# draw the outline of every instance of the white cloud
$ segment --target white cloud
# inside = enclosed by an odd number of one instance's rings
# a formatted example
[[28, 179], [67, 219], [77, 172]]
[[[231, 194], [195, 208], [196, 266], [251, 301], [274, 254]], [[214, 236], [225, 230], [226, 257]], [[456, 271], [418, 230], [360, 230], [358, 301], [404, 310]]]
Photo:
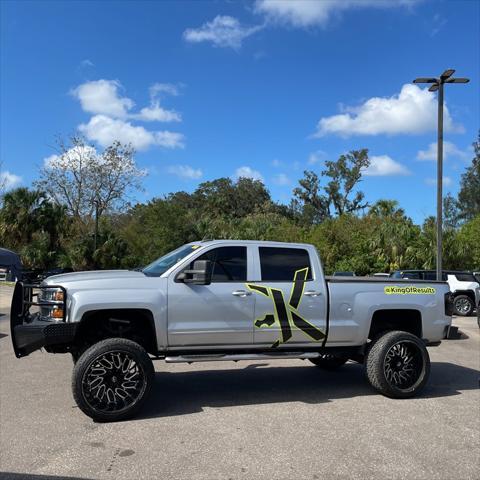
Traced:
[[0, 171], [0, 190], [9, 190], [15, 187], [21, 183], [23, 178], [19, 176], [8, 171]]
[[[443, 147], [443, 155], [444, 159], [451, 157], [457, 157], [463, 159], [469, 158], [469, 153], [460, 149], [454, 144], [448, 141], [445, 141]], [[437, 143], [430, 143], [426, 150], [419, 150], [417, 154], [417, 159], [421, 161], [437, 161]]]
[[237, 50], [241, 47], [243, 40], [264, 27], [259, 25], [250, 27], [241, 25], [237, 18], [227, 16], [217, 15], [213, 20], [205, 23], [200, 28], [190, 28], [184, 31], [183, 36], [185, 40], [193, 43], [206, 42], [210, 42], [217, 47], [229, 47]]
[[130, 98], [120, 96], [119, 91], [121, 84], [116, 80], [102, 80], [87, 82], [72, 90], [72, 94], [80, 101], [83, 110], [88, 113], [106, 115], [113, 118], [126, 119], [128, 118], [143, 121], [157, 121], [164, 122], [181, 121], [180, 114], [172, 110], [167, 110], [161, 107], [159, 101], [156, 97], [161, 91], [175, 95], [178, 93], [175, 86], [168, 84], [164, 84], [156, 83], [150, 87], [150, 91], [151, 101], [150, 106], [142, 108], [139, 113], [129, 113], [135, 104]]
[[149, 121], [170, 122], [174, 121], [179, 122], [181, 121], [181, 115], [173, 110], [169, 110], [163, 109], [160, 105], [158, 101], [152, 101], [151, 106], [142, 108], [138, 114], [129, 115], [129, 118], [145, 121]]
[[242, 178], [240, 177], [250, 178], [254, 180], [259, 180], [263, 182], [263, 177], [259, 171], [255, 170], [248, 166], [243, 166], [238, 168], [237, 168], [234, 175], [234, 178], [237, 179]]
[[362, 171], [365, 176], [400, 176], [409, 175], [411, 172], [403, 165], [394, 160], [387, 155], [381, 155], [379, 156], [374, 156], [370, 157], [370, 166]]
[[165, 83], [154, 83], [149, 90], [151, 98], [155, 98], [158, 94], [163, 93], [167, 93], [167, 94], [175, 96], [179, 95], [179, 91], [177, 86], [173, 84]]
[[326, 26], [332, 16], [346, 10], [365, 8], [383, 8], [407, 6], [413, 5], [418, 0], [308, 0], [257, 0], [255, 4], [255, 12], [266, 15], [267, 19], [273, 22], [290, 25], [298, 27]]
[[149, 87], [150, 99], [150, 106], [142, 108], [138, 114], [131, 114], [129, 118], [147, 121], [172, 122], [180, 122], [182, 119], [180, 114], [173, 110], [168, 110], [161, 107], [158, 97], [162, 93], [174, 96], [178, 96], [179, 92], [177, 86], [172, 84], [164, 83], [155, 83]]
[[438, 13], [434, 15], [432, 22], [432, 29], [430, 33], [432, 37], [438, 34], [440, 30], [442, 30], [445, 25], [447, 24], [447, 20], [439, 14]]
[[80, 101], [82, 109], [88, 113], [97, 114], [102, 114], [117, 118], [125, 118], [129, 110], [134, 107], [134, 102], [130, 98], [120, 96], [118, 91], [121, 85], [117, 80], [109, 80], [99, 79], [101, 80], [91, 81], [80, 85], [71, 92]]
[[273, 161], [272, 159], [271, 165], [276, 168], [280, 168], [278, 167], [282, 166], [282, 162], [280, 160], [276, 159], [274, 159]]
[[88, 145], [84, 146], [76, 146], [71, 148], [61, 155], [53, 154], [45, 158], [44, 159], [44, 168], [56, 168], [60, 169], [73, 170], [81, 168], [81, 166], [85, 166], [90, 160], [101, 161], [101, 157], [97, 153], [96, 149], [91, 146]]
[[97, 142], [104, 147], [117, 140], [123, 143], [129, 143], [137, 150], [144, 150], [152, 146], [160, 146], [168, 148], [182, 148], [184, 144], [184, 136], [179, 133], [168, 131], [152, 131], [140, 126], [134, 125], [129, 120], [134, 120], [148, 122], [181, 122], [181, 116], [177, 111], [164, 109], [160, 104], [158, 94], [163, 93], [177, 96], [178, 92], [176, 85], [156, 83], [150, 87], [150, 105], [142, 108], [136, 113], [131, 111], [136, 104], [130, 98], [120, 95], [121, 84], [116, 80], [108, 80], [103, 79], [84, 83], [72, 90], [72, 94], [79, 100], [82, 108], [85, 112], [93, 114], [88, 122], [80, 124], [78, 128], [89, 140]]
[[172, 165], [167, 168], [167, 172], [171, 174], [175, 175], [183, 179], [193, 180], [194, 179], [198, 179], [202, 177], [203, 173], [201, 169], [195, 169], [188, 165]]
[[80, 62], [80, 67], [85, 68], [90, 67], [94, 67], [94, 63], [90, 60], [89, 59], [85, 59]]
[[[386, 98], [378, 97], [371, 98], [358, 107], [347, 107], [344, 113], [322, 118], [317, 125], [317, 130], [314, 136], [319, 137], [329, 134], [335, 134], [346, 137], [351, 135], [406, 134], [419, 134], [437, 129], [437, 101], [433, 93], [412, 84], [405, 84], [398, 95]], [[463, 131], [462, 126], [454, 125], [447, 107], [445, 105], [444, 116], [445, 131]]]
[[282, 173], [274, 175], [273, 180], [273, 182], [275, 185], [282, 186], [290, 185], [291, 184], [291, 180], [290, 179], [286, 174]]
[[167, 148], [184, 148], [184, 136], [179, 133], [167, 131], [150, 131], [141, 126], [134, 126], [129, 122], [118, 119], [113, 119], [104, 115], [94, 115], [87, 124], [81, 124], [78, 128], [89, 140], [94, 141], [105, 147], [116, 141], [127, 144], [131, 144], [136, 150], [144, 150], [155, 145]]
[[[433, 177], [430, 177], [425, 179], [425, 183], [430, 186], [435, 186], [437, 183], [437, 179]], [[452, 181], [451, 177], [447, 176], [444, 176], [443, 179], [443, 185], [447, 187], [452, 185]]]
[[326, 160], [328, 156], [327, 156], [326, 152], [325, 152], [321, 150], [317, 150], [309, 155], [308, 162], [309, 165], [314, 165], [318, 163], [322, 162]]

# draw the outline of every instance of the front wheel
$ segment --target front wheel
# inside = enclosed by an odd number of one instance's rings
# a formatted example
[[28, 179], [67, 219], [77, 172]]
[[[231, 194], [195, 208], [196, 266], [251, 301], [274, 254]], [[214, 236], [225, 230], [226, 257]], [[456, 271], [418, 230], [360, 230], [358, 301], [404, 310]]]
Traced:
[[146, 351], [138, 344], [130, 340], [121, 338], [113, 338], [98, 342], [89, 348], [80, 356], [73, 369], [72, 382], [73, 396], [79, 408], [87, 415], [96, 421], [106, 422], [123, 420], [132, 416], [138, 411], [145, 400], [151, 388], [154, 376], [154, 370], [152, 362]]
[[474, 303], [470, 297], [466, 295], [457, 295], [454, 300], [454, 309], [456, 314], [460, 316], [470, 316], [474, 309]]
[[430, 370], [430, 361], [427, 349], [421, 339], [409, 333], [400, 331], [391, 331], [376, 339], [372, 344], [368, 352], [366, 360], [366, 375], [371, 385], [385, 396], [393, 398], [406, 398], [414, 396], [423, 388], [429, 376]]

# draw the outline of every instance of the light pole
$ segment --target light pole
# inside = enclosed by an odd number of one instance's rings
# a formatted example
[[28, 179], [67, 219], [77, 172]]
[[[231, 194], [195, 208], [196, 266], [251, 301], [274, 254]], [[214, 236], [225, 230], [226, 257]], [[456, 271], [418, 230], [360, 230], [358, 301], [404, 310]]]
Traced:
[[436, 280], [442, 280], [442, 238], [443, 232], [442, 228], [443, 224], [442, 207], [443, 195], [442, 191], [443, 181], [443, 115], [444, 93], [444, 84], [449, 83], [469, 83], [469, 78], [453, 78], [451, 77], [456, 70], [448, 69], [441, 74], [439, 78], [428, 77], [426, 78], [416, 78], [412, 83], [427, 83], [432, 84], [429, 89], [430, 93], [438, 90], [438, 116], [437, 139], [437, 229], [437, 245]]
[[94, 254], [97, 248], [97, 241], [99, 226], [98, 216], [99, 208], [99, 203], [97, 199], [94, 201], [95, 207], [95, 220], [94, 239]]

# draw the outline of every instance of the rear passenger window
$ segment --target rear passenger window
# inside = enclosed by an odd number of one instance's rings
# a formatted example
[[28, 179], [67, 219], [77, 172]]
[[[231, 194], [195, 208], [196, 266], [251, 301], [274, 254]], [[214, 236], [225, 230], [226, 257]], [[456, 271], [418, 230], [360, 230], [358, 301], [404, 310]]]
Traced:
[[424, 279], [426, 280], [430, 280], [435, 281], [436, 279], [436, 272], [425, 272], [424, 275]]
[[476, 281], [474, 275], [470, 273], [455, 273], [455, 276], [458, 281], [469, 282], [474, 282]]
[[292, 282], [296, 271], [309, 267], [307, 280], [312, 280], [312, 272], [308, 252], [303, 249], [284, 248], [272, 247], [259, 247], [261, 270], [261, 276], [263, 281], [279, 281]]
[[[211, 282], [243, 282], [247, 280], [247, 248], [239, 246], [233, 246], [229, 247], [220, 247], [209, 251], [194, 260], [210, 260], [212, 263], [212, 275]], [[193, 261], [189, 268], [193, 269]]]

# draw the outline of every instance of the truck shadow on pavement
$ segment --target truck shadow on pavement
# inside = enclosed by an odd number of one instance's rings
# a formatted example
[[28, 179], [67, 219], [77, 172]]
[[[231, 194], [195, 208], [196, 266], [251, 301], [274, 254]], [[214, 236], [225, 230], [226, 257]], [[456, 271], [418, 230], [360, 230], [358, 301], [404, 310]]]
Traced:
[[[307, 368], [303, 366], [288, 366], [263, 368], [265, 364], [248, 366], [242, 369], [208, 370], [198, 370], [192, 367], [192, 371], [180, 372], [157, 372], [151, 394], [136, 419], [175, 416], [201, 412], [205, 407], [218, 409], [223, 407], [292, 402], [301, 402], [309, 404], [319, 404], [336, 400], [361, 396], [380, 395], [370, 387], [365, 377], [363, 366], [358, 364], [348, 364], [336, 371], [326, 371], [314, 366]], [[473, 369], [445, 362], [433, 362], [429, 382], [419, 397], [424, 399], [449, 396], [461, 394], [461, 390], [478, 389], [478, 371]], [[390, 402], [402, 400], [393, 400], [381, 397]]]

